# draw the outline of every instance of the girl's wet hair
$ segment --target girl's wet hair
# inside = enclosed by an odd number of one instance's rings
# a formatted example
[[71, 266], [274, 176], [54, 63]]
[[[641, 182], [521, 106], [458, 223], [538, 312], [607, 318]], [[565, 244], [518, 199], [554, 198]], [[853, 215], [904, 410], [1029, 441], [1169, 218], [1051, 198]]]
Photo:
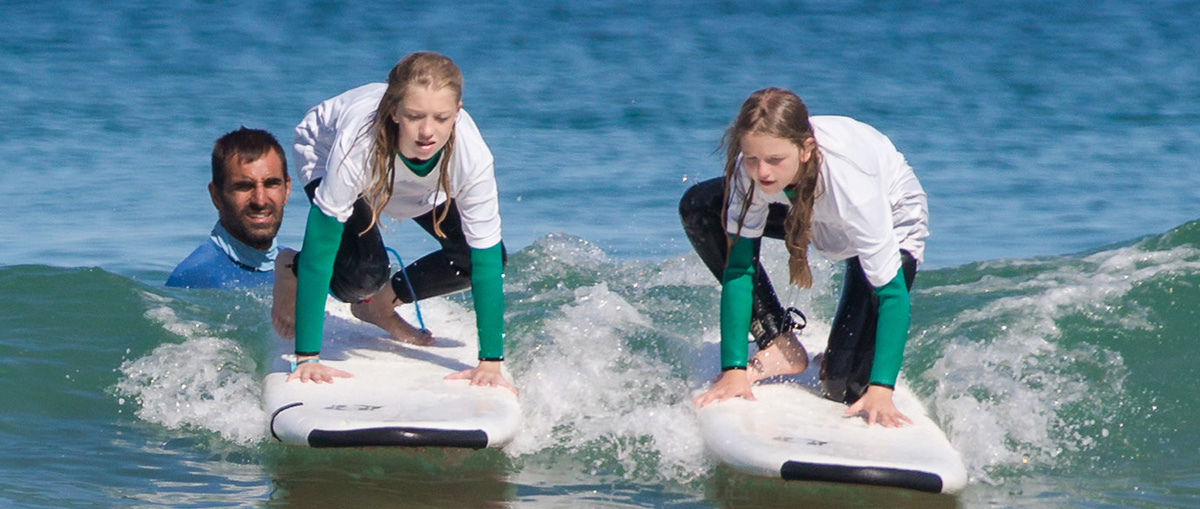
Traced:
[[[371, 137], [372, 147], [368, 154], [366, 162], [371, 174], [371, 182], [364, 196], [373, 211], [371, 226], [377, 224], [380, 213], [392, 196], [396, 157], [399, 152], [399, 125], [393, 117], [400, 107], [410, 87], [426, 88], [434, 91], [448, 88], [455, 93], [456, 103], [462, 101], [463, 77], [461, 71], [450, 58], [433, 52], [417, 52], [406, 56], [393, 67], [388, 76], [387, 88], [371, 122], [367, 125], [363, 134]], [[439, 192], [450, 194], [448, 168], [455, 141], [454, 129], [441, 151], [439, 185]], [[449, 212], [450, 200], [446, 199], [440, 214], [435, 213], [433, 227], [438, 236], [445, 237], [439, 226]]]
[[[795, 194], [790, 212], [785, 220], [785, 242], [789, 255], [790, 280], [795, 285], [806, 288], [812, 286], [812, 276], [807, 259], [814, 203], [817, 195], [821, 163], [806, 105], [795, 93], [785, 89], [770, 87], [753, 92], [744, 102], [738, 115], [723, 136], [721, 144], [726, 153], [724, 197], [722, 217], [727, 217], [731, 194], [741, 151], [741, 141], [747, 134], [761, 134], [789, 140], [803, 153], [810, 140], [814, 140], [811, 156], [801, 166], [793, 187]], [[743, 207], [738, 216], [738, 231], [740, 231], [757, 183], [752, 179], [743, 196]]]

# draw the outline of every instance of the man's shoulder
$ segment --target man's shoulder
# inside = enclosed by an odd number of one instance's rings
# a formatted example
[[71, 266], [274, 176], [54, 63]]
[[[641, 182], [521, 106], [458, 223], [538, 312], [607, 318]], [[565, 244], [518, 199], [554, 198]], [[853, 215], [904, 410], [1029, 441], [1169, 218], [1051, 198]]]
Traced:
[[237, 263], [231, 259], [210, 240], [201, 244], [186, 258], [176, 266], [166, 282], [166, 286], [192, 288], [221, 288], [247, 286], [256, 286], [270, 284], [273, 280], [273, 272], [253, 270]]
[[177, 265], [167, 280], [166, 286], [192, 286], [200, 276], [209, 272], [212, 266], [220, 260], [216, 258], [228, 258], [210, 241], [205, 241], [191, 252], [188, 256]]

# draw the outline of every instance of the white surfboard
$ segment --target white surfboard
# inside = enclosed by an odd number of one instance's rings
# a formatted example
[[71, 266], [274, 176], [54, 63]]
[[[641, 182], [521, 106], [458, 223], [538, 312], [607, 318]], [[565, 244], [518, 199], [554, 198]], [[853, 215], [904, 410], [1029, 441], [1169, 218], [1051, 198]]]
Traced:
[[753, 385], [756, 402], [738, 398], [708, 405], [697, 410], [701, 431], [706, 446], [719, 460], [744, 473], [794, 480], [861, 484], [903, 488], [938, 493], [956, 493], [966, 485], [967, 475], [960, 456], [914, 394], [900, 381], [893, 397], [897, 408], [915, 422], [899, 429], [867, 424], [863, 416], [844, 416], [846, 405], [821, 398], [817, 379], [820, 357], [811, 360], [808, 371], [782, 382]]
[[443, 380], [446, 375], [476, 366], [478, 354], [474, 315], [448, 300], [436, 299], [421, 303], [427, 326], [435, 333], [437, 344], [426, 347], [403, 344], [392, 340], [381, 330], [354, 318], [345, 304], [331, 300], [327, 304], [326, 324], [320, 362], [355, 375], [326, 384], [287, 382], [294, 343], [289, 340], [279, 341], [264, 383], [263, 405], [270, 416], [270, 434], [284, 444], [317, 447], [351, 447], [384, 446], [471, 448], [502, 447], [513, 438], [522, 422], [517, 396], [505, 388], [470, 386], [467, 380]]

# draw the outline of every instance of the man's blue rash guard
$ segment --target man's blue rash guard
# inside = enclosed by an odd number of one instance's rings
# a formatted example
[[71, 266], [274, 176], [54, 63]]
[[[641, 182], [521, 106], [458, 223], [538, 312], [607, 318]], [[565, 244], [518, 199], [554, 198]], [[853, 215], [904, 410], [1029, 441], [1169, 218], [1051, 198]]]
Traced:
[[212, 231], [209, 240], [199, 246], [173, 270], [165, 284], [170, 287], [199, 288], [227, 288], [260, 286], [273, 284], [274, 279], [274, 261], [279, 250], [278, 245], [273, 242], [271, 247], [265, 251], [259, 251], [232, 237], [218, 221]]

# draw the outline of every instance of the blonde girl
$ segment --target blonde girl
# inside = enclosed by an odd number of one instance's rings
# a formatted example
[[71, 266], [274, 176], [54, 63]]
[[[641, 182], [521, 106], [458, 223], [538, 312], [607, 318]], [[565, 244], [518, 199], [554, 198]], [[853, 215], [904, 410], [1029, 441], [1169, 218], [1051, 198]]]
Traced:
[[[929, 233], [926, 197], [910, 166], [886, 137], [868, 125], [846, 117], [810, 116], [802, 100], [788, 89], [768, 88], [752, 93], [722, 140], [727, 153], [724, 177], [702, 182], [687, 191], [679, 204], [683, 226], [698, 254], [722, 283], [720, 315], [722, 372], [711, 388], [695, 399], [697, 405], [738, 397], [754, 400], [751, 383], [773, 376], [798, 373], [807, 368], [807, 354], [795, 336], [797, 311], [783, 309], [758, 258], [762, 236], [784, 240], [788, 252], [790, 282], [808, 288], [813, 283], [808, 261], [810, 244], [830, 260], [846, 260], [845, 281], [821, 369], [824, 396], [850, 405], [847, 414], [865, 413], [869, 422], [895, 427], [911, 421], [894, 407], [892, 394], [902, 361], [910, 317], [909, 291]], [[760, 351], [748, 360], [747, 335], [752, 335]]]
[[[469, 379], [473, 385], [499, 385], [515, 390], [499, 371], [503, 356], [503, 298], [502, 273], [505, 260], [492, 155], [471, 117], [462, 108], [463, 77], [458, 67], [447, 57], [428, 51], [407, 55], [390, 72], [386, 84], [375, 83], [349, 90], [310, 109], [297, 127], [294, 148], [300, 179], [312, 202], [301, 252], [287, 251], [279, 255], [272, 313], [273, 323], [281, 337], [296, 337], [296, 367], [288, 380], [324, 382], [353, 375], [319, 363], [326, 293], [351, 304], [354, 315], [385, 330], [397, 340], [417, 344], [432, 344], [432, 333], [409, 325], [394, 312], [397, 305], [465, 289], [472, 289], [480, 343], [479, 366], [449, 376]], [[436, 238], [442, 247], [389, 277], [389, 265], [378, 222], [383, 213], [398, 219], [411, 219]]]

